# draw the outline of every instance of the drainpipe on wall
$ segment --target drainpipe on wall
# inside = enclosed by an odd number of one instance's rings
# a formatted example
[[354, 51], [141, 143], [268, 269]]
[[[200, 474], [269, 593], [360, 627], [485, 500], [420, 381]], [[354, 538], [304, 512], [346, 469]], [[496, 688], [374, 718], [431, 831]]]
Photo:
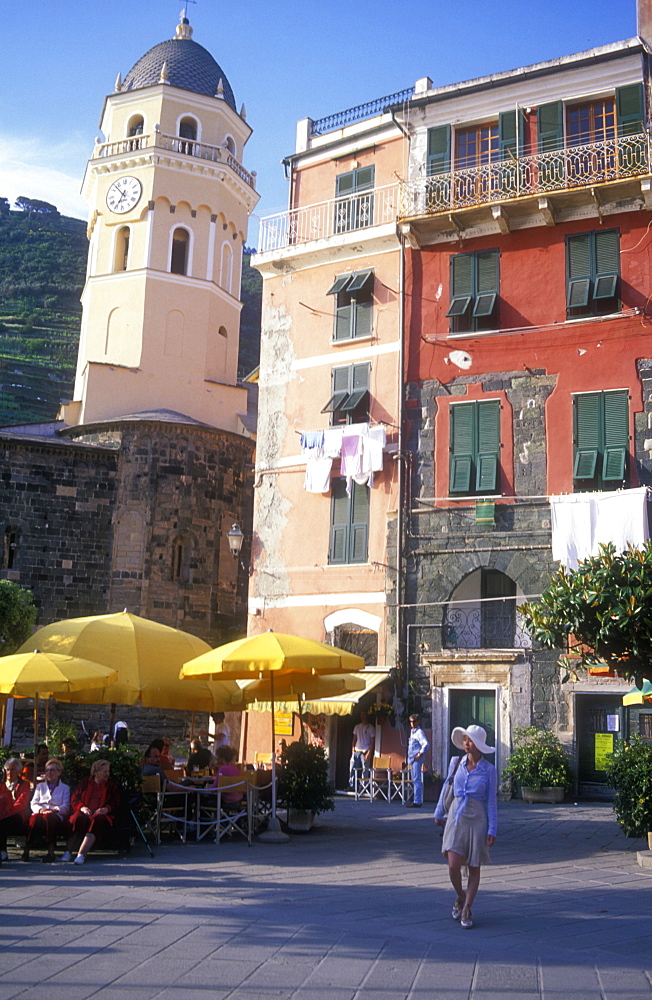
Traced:
[[[403, 503], [404, 481], [404, 456], [403, 452], [404, 434], [404, 353], [405, 333], [404, 329], [405, 319], [405, 237], [399, 233], [400, 247], [399, 293], [399, 339], [398, 402], [398, 465], [397, 488], [398, 492], [396, 534], [396, 660], [399, 667], [403, 661], [401, 650], [402, 628], [402, 599], [403, 593], [402, 580], [403, 562], [402, 558], [403, 540]], [[406, 678], [405, 701], [409, 692], [407, 670], [406, 666]]]

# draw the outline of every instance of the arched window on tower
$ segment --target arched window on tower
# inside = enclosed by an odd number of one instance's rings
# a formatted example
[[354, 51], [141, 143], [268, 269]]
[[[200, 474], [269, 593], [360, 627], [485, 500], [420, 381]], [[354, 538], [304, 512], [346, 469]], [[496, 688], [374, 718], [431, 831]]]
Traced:
[[172, 580], [181, 583], [188, 583], [192, 582], [191, 576], [193, 552], [194, 548], [192, 536], [184, 533], [177, 536], [173, 544]]
[[230, 243], [224, 242], [222, 246], [220, 262], [220, 279], [219, 283], [222, 288], [231, 293], [233, 277], [233, 251]]
[[176, 228], [173, 233], [172, 242], [170, 264], [170, 269], [171, 273], [183, 275], [187, 275], [190, 237], [188, 231], [182, 228]]
[[138, 114], [133, 116], [129, 121], [127, 128], [127, 135], [130, 140], [132, 140], [128, 145], [129, 150], [139, 149], [141, 146], [141, 141], [139, 137], [143, 135], [144, 129], [144, 119], [142, 115]]
[[124, 271], [128, 269], [130, 239], [130, 226], [125, 226], [120, 228], [116, 236], [115, 246], [114, 265], [113, 269], [115, 272]]
[[188, 117], [184, 117], [179, 123], [178, 133], [181, 141], [179, 143], [179, 151], [188, 155], [193, 155], [194, 151], [194, 143], [197, 139], [197, 123], [195, 119]]
[[232, 136], [229, 135], [225, 137], [224, 146], [231, 155], [236, 156], [236, 145], [234, 140]]

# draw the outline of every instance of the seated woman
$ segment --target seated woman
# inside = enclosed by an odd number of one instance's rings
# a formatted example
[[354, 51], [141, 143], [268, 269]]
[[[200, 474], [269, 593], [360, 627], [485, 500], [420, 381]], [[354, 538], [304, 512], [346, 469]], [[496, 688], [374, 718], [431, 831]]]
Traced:
[[162, 741], [162, 747], [160, 757], [160, 762], [163, 769], [174, 769], [175, 765], [175, 760], [170, 752], [171, 744], [169, 739], [165, 738]]
[[23, 861], [29, 861], [31, 845], [40, 834], [45, 837], [46, 853], [41, 860], [45, 863], [53, 863], [57, 838], [67, 835], [68, 826], [67, 820], [70, 810], [70, 787], [61, 780], [63, 769], [61, 761], [56, 758], [50, 758], [45, 765], [45, 780], [37, 784], [30, 805], [32, 815], [29, 819], [25, 849], [22, 856]]
[[[219, 776], [235, 777], [240, 775], [240, 768], [234, 762], [237, 755], [235, 750], [229, 746], [222, 746], [217, 749], [215, 755], [217, 766], [217, 770], [215, 778], [211, 788], [216, 789], [219, 787]], [[235, 805], [240, 803], [244, 793], [243, 789], [237, 788], [232, 791], [226, 791], [222, 793], [222, 801], [227, 805]]]
[[12, 757], [5, 762], [3, 786], [8, 797], [7, 802], [8, 808], [4, 818], [0, 819], [0, 862], [7, 859], [7, 835], [20, 836], [24, 835], [31, 810], [30, 809], [31, 787], [29, 782], [21, 776], [22, 762], [17, 757]]
[[98, 839], [105, 839], [113, 824], [120, 801], [120, 792], [117, 785], [110, 779], [110, 762], [99, 759], [92, 764], [89, 778], [82, 779], [73, 793], [71, 802], [72, 806], [71, 826], [72, 833], [67, 842], [67, 849], [61, 860], [65, 862], [73, 861], [72, 852], [77, 852], [74, 863], [80, 865], [85, 862], [86, 856]]
[[191, 744], [191, 749], [185, 769], [186, 776], [191, 777], [195, 769], [200, 770], [206, 770], [214, 765], [215, 759], [208, 748], [203, 747], [200, 739], [194, 739]]

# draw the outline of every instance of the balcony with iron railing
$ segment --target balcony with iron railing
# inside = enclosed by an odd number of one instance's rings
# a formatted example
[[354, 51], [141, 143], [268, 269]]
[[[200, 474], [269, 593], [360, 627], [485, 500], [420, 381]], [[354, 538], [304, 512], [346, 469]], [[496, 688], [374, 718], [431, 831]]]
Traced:
[[483, 218], [482, 208], [503, 204], [512, 212], [526, 214], [537, 209], [538, 199], [548, 196], [553, 200], [582, 204], [582, 199], [596, 199], [596, 186], [615, 185], [613, 199], [640, 195], [640, 185], [635, 185], [637, 180], [650, 174], [650, 140], [646, 133], [624, 136], [616, 136], [598, 141], [493, 161], [474, 166], [435, 173], [400, 183], [399, 215], [402, 220], [432, 220], [436, 226], [437, 216], [449, 221], [451, 213], [477, 209], [478, 222]]
[[532, 645], [531, 638], [517, 609], [512, 605], [505, 606], [506, 602], [500, 601], [498, 607], [493, 606], [491, 602], [469, 608], [451, 606], [446, 609], [442, 626], [442, 648], [447, 649], [529, 649]]
[[395, 224], [398, 213], [399, 183], [389, 185], [297, 208], [260, 219], [258, 253], [275, 251], [326, 238], [342, 236], [354, 232], [364, 235], [362, 231], [386, 224]]
[[212, 145], [178, 136], [169, 135], [156, 131], [152, 133], [136, 135], [112, 142], [98, 143], [93, 152], [93, 159], [126, 156], [136, 156], [140, 153], [155, 150], [227, 165], [246, 184], [255, 190], [255, 176], [247, 171], [227, 148]]

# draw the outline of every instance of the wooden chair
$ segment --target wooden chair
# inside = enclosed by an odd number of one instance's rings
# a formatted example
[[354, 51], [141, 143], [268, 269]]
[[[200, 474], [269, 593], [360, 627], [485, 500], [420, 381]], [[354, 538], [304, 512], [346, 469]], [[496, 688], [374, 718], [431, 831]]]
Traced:
[[[147, 839], [143, 830], [149, 830], [156, 845], [160, 844], [158, 823], [159, 799], [161, 788], [161, 780], [159, 775], [150, 775], [141, 777], [141, 798], [139, 803], [141, 812], [140, 822], [132, 806], [131, 811], [131, 816], [142, 839], [147, 845]], [[152, 853], [148, 844], [148, 850]]]
[[268, 753], [256, 751], [254, 757], [254, 762], [256, 769], [264, 770], [265, 769], [271, 768], [273, 755], [270, 751]]
[[163, 830], [177, 834], [184, 844], [187, 840], [188, 829], [191, 819], [189, 807], [192, 792], [189, 788], [187, 792], [174, 789], [168, 789], [166, 784], [159, 792], [157, 798], [158, 805], [157, 822], [158, 844], [161, 839], [161, 834]]
[[370, 777], [370, 801], [374, 802], [374, 799], [382, 799], [389, 803], [397, 793], [392, 778], [392, 762], [390, 756], [385, 756], [379, 755], [373, 758], [372, 763]]

